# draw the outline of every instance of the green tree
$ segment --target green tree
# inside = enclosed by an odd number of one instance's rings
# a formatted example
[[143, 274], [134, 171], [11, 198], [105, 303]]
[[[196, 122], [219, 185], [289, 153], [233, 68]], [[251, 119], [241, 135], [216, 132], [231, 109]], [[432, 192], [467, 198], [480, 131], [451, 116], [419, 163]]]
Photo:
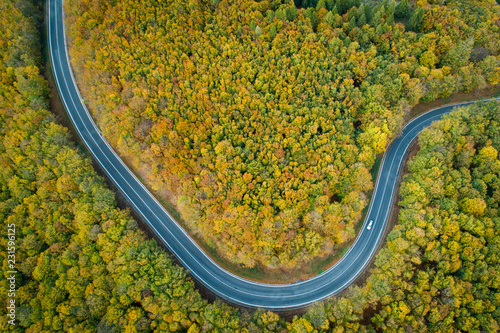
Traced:
[[414, 10], [413, 11], [410, 17], [408, 24], [408, 29], [413, 31], [418, 32], [420, 31], [425, 13], [424, 9], [419, 7]]
[[400, 1], [399, 1], [395, 8], [394, 15], [395, 18], [400, 19], [406, 19], [410, 17], [411, 9], [410, 11], [410, 6], [408, 2], [408, 0], [402, 0]]

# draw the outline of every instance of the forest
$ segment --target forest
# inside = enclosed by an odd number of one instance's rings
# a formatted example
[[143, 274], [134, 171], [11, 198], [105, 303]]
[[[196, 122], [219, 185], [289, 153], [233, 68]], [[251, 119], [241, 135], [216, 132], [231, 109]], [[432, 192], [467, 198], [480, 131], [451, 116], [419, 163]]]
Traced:
[[[0, 0], [1, 20], [0, 39], [0, 220], [4, 234], [8, 225], [16, 225], [16, 325], [8, 325], [5, 306], [0, 307], [0, 330], [18, 332], [255, 332], [369, 332], [375, 331], [440, 332], [495, 332], [500, 330], [500, 210], [500, 102], [481, 103], [462, 108], [423, 131], [419, 138], [420, 150], [410, 163], [401, 186], [399, 223], [388, 236], [387, 243], [377, 255], [374, 266], [364, 284], [350, 287], [343, 295], [310, 307], [304, 314], [285, 321], [283, 317], [269, 311], [237, 309], [219, 301], [210, 302], [201, 297], [190, 278], [155, 241], [147, 238], [129, 212], [117, 207], [114, 194], [95, 171], [85, 152], [76, 146], [69, 133], [48, 110], [48, 83], [42, 75], [41, 33], [43, 10], [36, 1]], [[0, 300], [7, 298], [8, 238], [1, 236], [0, 253], [3, 276], [0, 280]]]
[[[423, 131], [418, 138], [420, 150], [410, 163], [401, 185], [399, 207], [399, 221], [387, 237], [387, 242], [377, 255], [373, 268], [363, 287], [352, 287], [346, 298], [321, 304], [309, 311], [305, 316], [316, 329], [321, 330], [320, 321], [341, 332], [335, 325], [357, 329], [357, 320], [362, 319], [378, 331], [389, 332], [496, 332], [500, 330], [500, 213], [499, 209], [500, 195], [500, 101], [477, 104], [459, 109]], [[363, 317], [371, 307], [370, 318]]]
[[174, 207], [188, 230], [229, 261], [242, 267], [291, 268], [337, 251], [354, 237], [374, 183], [370, 170], [408, 118], [411, 107], [418, 103], [496, 85], [500, 82], [499, 51], [499, 9], [494, 0], [474, 1], [436, 1], [282, 0], [263, 1], [241, 0], [114, 1], [102, 0], [67, 0], [66, 5], [71, 61], [87, 104], [103, 133], [112, 145], [157, 196]]

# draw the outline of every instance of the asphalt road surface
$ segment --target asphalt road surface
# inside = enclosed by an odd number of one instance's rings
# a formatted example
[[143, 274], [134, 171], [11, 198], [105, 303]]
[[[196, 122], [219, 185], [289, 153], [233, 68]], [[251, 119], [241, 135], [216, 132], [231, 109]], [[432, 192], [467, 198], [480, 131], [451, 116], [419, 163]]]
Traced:
[[[274, 285], [253, 282], [239, 277], [221, 268], [206, 254], [200, 248], [122, 162], [100, 133], [87, 110], [76, 86], [69, 63], [65, 39], [62, 0], [47, 0], [49, 52], [55, 79], [61, 99], [76, 130], [94, 158], [136, 211], [195, 279], [221, 297], [231, 302], [248, 307], [281, 310], [301, 308], [334, 295], [348, 287], [363, 271], [374, 255], [383, 237], [393, 200], [399, 172], [408, 147], [422, 129], [452, 110], [453, 106], [442, 107], [428, 112], [410, 122], [386, 152], [379, 173], [366, 219], [354, 243], [343, 257], [332, 267], [321, 274], [308, 280], [291, 284]], [[371, 228], [367, 229], [369, 220], [373, 221]]]

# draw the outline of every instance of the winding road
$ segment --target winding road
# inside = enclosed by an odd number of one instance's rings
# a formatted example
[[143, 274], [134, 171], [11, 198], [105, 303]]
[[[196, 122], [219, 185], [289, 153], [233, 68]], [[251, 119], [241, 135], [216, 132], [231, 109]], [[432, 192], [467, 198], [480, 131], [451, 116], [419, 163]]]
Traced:
[[[54, 76], [61, 99], [76, 130], [93, 157], [135, 210], [196, 280], [224, 299], [242, 306], [275, 310], [285, 310], [301, 308], [334, 295], [348, 287], [363, 271], [373, 257], [383, 237], [393, 201], [400, 169], [409, 146], [421, 130], [445, 114], [451, 112], [454, 106], [447, 106], [429, 111], [408, 123], [399, 137], [395, 139], [385, 154], [375, 186], [366, 219], [354, 243], [343, 257], [332, 267], [321, 274], [302, 282], [278, 285], [253, 282], [234, 275], [217, 265], [195, 242], [131, 172], [102, 136], [83, 103], [74, 79], [67, 54], [62, 0], [47, 0], [49, 54]], [[369, 220], [374, 222], [368, 228]]]

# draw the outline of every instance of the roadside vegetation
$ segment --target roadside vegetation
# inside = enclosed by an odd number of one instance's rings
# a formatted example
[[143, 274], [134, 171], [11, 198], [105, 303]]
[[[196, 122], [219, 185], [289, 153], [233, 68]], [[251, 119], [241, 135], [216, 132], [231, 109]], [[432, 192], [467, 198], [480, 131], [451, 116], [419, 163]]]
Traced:
[[[489, 102], [462, 108], [423, 132], [419, 139], [420, 150], [411, 163], [401, 187], [399, 223], [389, 235], [387, 244], [377, 256], [374, 267], [364, 285], [351, 287], [343, 295], [311, 307], [305, 314], [286, 321], [277, 314], [260, 310], [252, 312], [234, 308], [220, 302], [208, 302], [202, 298], [187, 275], [154, 240], [148, 240], [127, 211], [117, 208], [114, 196], [94, 170], [90, 161], [74, 144], [66, 129], [58, 124], [48, 109], [48, 86], [41, 74], [40, 25], [42, 10], [36, 1], [0, 0], [3, 23], [0, 27], [0, 221], [4, 233], [8, 224], [16, 224], [16, 326], [7, 324], [6, 306], [0, 307], [0, 330], [18, 332], [268, 332], [343, 332], [402, 331], [430, 332], [447, 331], [499, 331], [500, 310], [500, 210], [500, 102]], [[0, 258], [3, 274], [0, 284], [1, 300], [7, 299], [8, 281], [7, 238], [2, 236], [0, 240]]]
[[386, 245], [378, 253], [372, 270], [364, 285], [350, 288], [343, 298], [314, 306], [303, 318], [296, 317], [296, 321], [307, 319], [316, 330], [321, 331], [321, 325], [325, 325], [325, 332], [331, 330], [341, 332], [348, 327], [354, 331], [372, 328], [385, 332], [440, 332], [453, 331], [472, 332], [476, 331], [493, 332], [500, 330], [500, 212], [499, 208], [500, 196], [500, 102], [496, 101], [461, 108], [422, 132], [418, 140], [420, 150], [408, 165], [408, 174], [404, 176], [400, 190], [399, 221], [388, 236]]
[[10, 271], [7, 255], [7, 225], [14, 225], [15, 232], [16, 310], [15, 325], [7, 324], [6, 305], [3, 301], [0, 310], [0, 331], [31, 332], [54, 332], [58, 331], [97, 332], [141, 331], [155, 329], [159, 331], [179, 331], [191, 326], [210, 327], [209, 316], [225, 321], [228, 328], [237, 326], [236, 310], [222, 304], [209, 305], [198, 293], [183, 268], [176, 265], [165, 251], [158, 247], [154, 240], [148, 240], [128, 212], [117, 208], [113, 191], [108, 190], [103, 179], [94, 171], [90, 160], [79, 151], [71, 140], [67, 129], [57, 124], [54, 117], [48, 110], [48, 84], [40, 74], [41, 52], [40, 29], [43, 10], [36, 2], [1, 0], [0, 7], [3, 23], [0, 27], [0, 216], [2, 235], [0, 239], [0, 258], [2, 265], [2, 277], [0, 281], [0, 299], [7, 300]]
[[499, 8], [493, 0], [475, 1], [353, 1], [349, 0], [265, 1], [138, 1], [70, 0], [65, 2], [71, 48], [70, 54], [83, 95], [104, 135], [157, 195], [170, 202], [180, 214], [186, 228], [225, 259], [241, 268], [258, 266], [267, 269], [292, 269], [313, 259], [332, 254], [354, 237], [374, 181], [369, 171], [408, 117], [411, 107], [418, 103], [498, 84], [500, 79], [499, 56]]

